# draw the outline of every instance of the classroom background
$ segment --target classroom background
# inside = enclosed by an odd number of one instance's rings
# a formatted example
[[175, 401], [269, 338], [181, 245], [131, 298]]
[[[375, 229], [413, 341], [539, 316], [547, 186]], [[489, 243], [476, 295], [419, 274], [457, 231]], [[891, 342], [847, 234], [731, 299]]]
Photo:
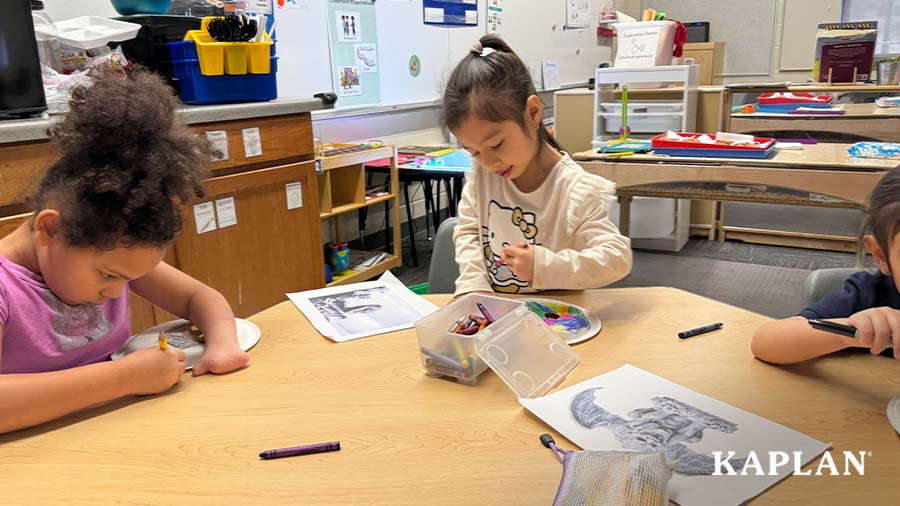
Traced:
[[[345, 286], [375, 280], [389, 272], [416, 295], [452, 294], [456, 272], [451, 236], [462, 189], [473, 162], [440, 121], [442, 86], [455, 65], [482, 34], [495, 33], [503, 37], [529, 67], [544, 108], [546, 126], [584, 169], [616, 182], [619, 191], [610, 215], [635, 248], [633, 272], [609, 288], [627, 290], [622, 307], [603, 306], [613, 332], [626, 326], [629, 310], [649, 326], [649, 317], [684, 321], [665, 301], [683, 301], [691, 317], [702, 319], [704, 300], [717, 301], [711, 312], [730, 315], [746, 333], [764, 319], [790, 317], [857, 268], [856, 237], [868, 194], [882, 175], [900, 163], [900, 6], [892, 0], [695, 0], [245, 0], [234, 1], [30, 0], [31, 10], [12, 11], [0, 24], [12, 47], [32, 47], [15, 58], [25, 91], [0, 83], [0, 235], [8, 233], [29, 218], [25, 201], [34, 181], [55, 158], [46, 131], [65, 110], [70, 91], [92, 70], [122, 72], [138, 64], [162, 73], [184, 101], [178, 118], [212, 147], [205, 197], [187, 209], [184, 230], [167, 253], [166, 261], [223, 293], [238, 318], [278, 318], [277, 331], [320, 338], [305, 321], [286, 323], [285, 294]], [[221, 43], [203, 17], [242, 14], [260, 27], [251, 41]], [[173, 316], [136, 298], [132, 305], [133, 328], [142, 330], [172, 321]], [[802, 500], [816, 495], [811, 484], [773, 492]], [[373, 358], [389, 364], [399, 347], [372, 351]], [[634, 332], [633, 351], [654, 345]], [[725, 344], [736, 366], [742, 343]], [[331, 299], [307, 304], [345, 307], [345, 302]], [[593, 304], [587, 291], [571, 300], [582, 305]], [[760, 384], [777, 390], [779, 382], [768, 378]], [[353, 491], [376, 502], [384, 496]], [[745, 407], [761, 406], [747, 393]], [[737, 373], [749, 381], [756, 369]], [[429, 299], [443, 306], [450, 297]], [[274, 342], [291, 346], [281, 334]]]

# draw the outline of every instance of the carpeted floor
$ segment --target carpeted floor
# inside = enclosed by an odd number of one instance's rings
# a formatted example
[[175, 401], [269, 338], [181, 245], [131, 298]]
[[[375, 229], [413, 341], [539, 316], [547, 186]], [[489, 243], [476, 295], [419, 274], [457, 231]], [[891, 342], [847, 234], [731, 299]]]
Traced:
[[796, 314], [799, 310], [802, 285], [810, 271], [801, 269], [721, 260], [693, 255], [665, 254], [635, 250], [633, 271], [630, 276], [611, 287], [671, 286], [774, 318], [782, 318]]
[[812, 270], [827, 268], [857, 267], [857, 260], [855, 254], [837, 252], [752, 244], [735, 241], [727, 241], [723, 243], [701, 239], [691, 239], [677, 255], [699, 257], [734, 262], [799, 269]]

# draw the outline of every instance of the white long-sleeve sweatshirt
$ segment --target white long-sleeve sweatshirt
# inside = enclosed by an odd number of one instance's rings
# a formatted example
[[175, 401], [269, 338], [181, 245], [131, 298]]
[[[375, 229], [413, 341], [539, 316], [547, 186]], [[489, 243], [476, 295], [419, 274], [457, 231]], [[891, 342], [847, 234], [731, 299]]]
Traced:
[[[515, 293], [554, 289], [584, 289], [600, 287], [615, 282], [630, 273], [632, 262], [630, 240], [621, 234], [608, 217], [608, 209], [615, 191], [614, 183], [599, 176], [588, 173], [566, 154], [553, 168], [547, 178], [537, 190], [529, 193], [520, 192], [512, 181], [492, 174], [475, 163], [469, 179], [465, 185], [458, 213], [459, 221], [454, 233], [457, 263], [461, 272], [456, 282], [456, 295], [476, 291]], [[504, 245], [518, 245], [524, 241], [535, 247], [534, 276], [530, 284], [515, 277], [506, 265], [498, 265]]]

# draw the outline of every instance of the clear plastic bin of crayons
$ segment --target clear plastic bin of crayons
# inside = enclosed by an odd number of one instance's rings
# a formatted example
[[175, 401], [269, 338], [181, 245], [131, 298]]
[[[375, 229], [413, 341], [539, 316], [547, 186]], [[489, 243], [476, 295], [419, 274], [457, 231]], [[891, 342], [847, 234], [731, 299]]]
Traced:
[[524, 304], [513, 300], [478, 294], [468, 294], [452, 302], [440, 310], [419, 321], [415, 325], [419, 348], [423, 367], [429, 375], [437, 377], [441, 376], [455, 378], [460, 384], [475, 385], [478, 376], [486, 370], [488, 366], [476, 353], [475, 346], [479, 333], [490, 327], [496, 328], [510, 323], [505, 317]]

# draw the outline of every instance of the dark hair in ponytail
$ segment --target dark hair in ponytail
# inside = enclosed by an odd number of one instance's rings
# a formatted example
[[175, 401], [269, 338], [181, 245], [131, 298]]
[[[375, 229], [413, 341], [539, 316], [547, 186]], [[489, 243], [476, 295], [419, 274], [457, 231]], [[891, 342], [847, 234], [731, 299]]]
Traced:
[[[498, 35], [485, 35], [476, 43], [454, 69], [447, 82], [443, 97], [443, 124], [453, 131], [468, 114], [474, 114], [481, 119], [493, 122], [513, 121], [525, 129], [525, 110], [528, 97], [537, 94], [528, 68], [510, 47]], [[563, 149], [542, 123], [538, 129], [539, 140], [546, 142], [559, 151]]]
[[891, 242], [900, 230], [900, 169], [896, 168], [889, 171], [881, 178], [872, 191], [860, 228], [857, 253], [860, 268], [864, 268], [866, 251], [864, 240], [867, 235], [873, 236], [886, 257], [889, 257], [889, 250]]
[[204, 160], [205, 146], [196, 136], [175, 123], [174, 112], [179, 103], [172, 90], [155, 75], [148, 72], [139, 72], [127, 77], [107, 73], [94, 77], [90, 86], [74, 88], [70, 103], [71, 109], [50, 133], [62, 156], [47, 170], [29, 204], [36, 213], [51, 207], [61, 212], [60, 230], [68, 245], [109, 249], [119, 246], [164, 246], [171, 242], [183, 225], [181, 207], [194, 197], [203, 195]]

